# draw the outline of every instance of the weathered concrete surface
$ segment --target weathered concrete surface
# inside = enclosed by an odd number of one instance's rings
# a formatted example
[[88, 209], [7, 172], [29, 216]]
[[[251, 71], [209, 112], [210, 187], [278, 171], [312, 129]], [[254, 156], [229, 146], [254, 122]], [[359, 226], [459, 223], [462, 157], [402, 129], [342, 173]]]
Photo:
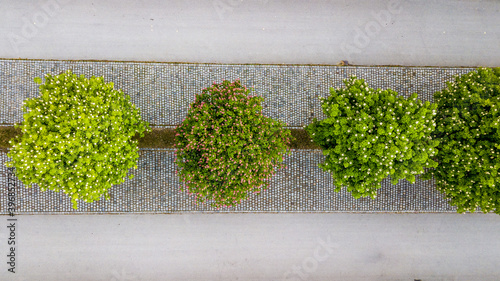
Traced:
[[[17, 274], [7, 273], [7, 228], [3, 225], [0, 232], [1, 258], [0, 280], [103, 280], [107, 281], [124, 280], [367, 280], [500, 280], [500, 215], [487, 214], [303, 214], [208, 214], [176, 215], [87, 215], [17, 216], [16, 240]], [[3, 215], [0, 219], [5, 226], [7, 217]]]
[[364, 65], [464, 66], [500, 66], [500, 2], [493, 0], [446, 0], [442, 1], [416, 0], [405, 1], [395, 0], [332, 1], [238, 0], [205, 0], [146, 1], [124, 0], [97, 1], [89, 0], [20, 0], [16, 1], [0, 0], [0, 58], [77, 59], [119, 60], [178, 62], [332, 64], [347, 59], [351, 64]]

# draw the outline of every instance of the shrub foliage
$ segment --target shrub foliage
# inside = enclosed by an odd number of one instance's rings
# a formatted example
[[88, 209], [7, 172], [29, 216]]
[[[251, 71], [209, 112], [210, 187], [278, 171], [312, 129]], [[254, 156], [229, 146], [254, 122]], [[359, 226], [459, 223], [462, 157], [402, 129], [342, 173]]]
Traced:
[[335, 89], [331, 88], [329, 98], [322, 98], [322, 109], [327, 118], [321, 121], [315, 120], [305, 128], [315, 143], [320, 145], [326, 158], [325, 162], [319, 165], [322, 169], [331, 173], [338, 192], [345, 185], [355, 198], [368, 197], [375, 198], [377, 189], [381, 188], [381, 181], [390, 175], [394, 185], [402, 178], [414, 184], [416, 175], [423, 173], [425, 167], [434, 167], [438, 164], [429, 157], [435, 156], [438, 142], [431, 138], [431, 134], [435, 127], [433, 117], [436, 113], [435, 105], [418, 100], [416, 93], [407, 99], [397, 95], [396, 91], [369, 88], [365, 80], [352, 78], [344, 80], [345, 88]]
[[181, 189], [195, 195], [198, 202], [204, 202], [211, 199], [211, 205], [218, 208], [234, 206], [246, 198], [250, 192], [258, 193], [270, 184], [266, 181], [277, 169], [283, 167], [282, 161], [285, 154], [289, 153], [290, 131], [283, 128], [284, 123], [263, 116], [261, 112], [263, 97], [249, 96], [250, 90], [241, 84], [239, 80], [232, 82], [226, 80], [219, 84], [214, 83], [211, 87], [202, 90], [202, 94], [196, 94], [196, 100], [191, 104], [186, 118], [176, 129], [177, 164], [180, 168], [178, 172], [182, 183]]
[[56, 76], [46, 75], [44, 84], [39, 77], [34, 80], [40, 85], [40, 97], [26, 100], [23, 106], [24, 122], [15, 126], [21, 128], [23, 134], [11, 140], [12, 148], [7, 155], [13, 160], [5, 164], [16, 169], [16, 174], [25, 185], [37, 184], [42, 191], [48, 189], [58, 192], [62, 191], [70, 196], [74, 208], [77, 208], [77, 200], [92, 202], [99, 199], [103, 194], [108, 199], [107, 190], [113, 185], [123, 183], [129, 168], [136, 167], [138, 156], [137, 140], [132, 140], [132, 136], [150, 129], [148, 123], [141, 120], [140, 112], [130, 101], [130, 97], [119, 90], [114, 90], [113, 83], [104, 83], [103, 78], [94, 77], [87, 79], [83, 75], [79, 77], [71, 72], [71, 70]]
[[429, 170], [425, 177], [435, 176], [437, 188], [449, 198], [451, 204], [457, 207], [457, 211], [461, 213], [467, 211], [474, 212], [478, 206], [484, 212], [493, 211], [500, 214], [500, 176], [498, 172], [500, 165], [499, 153], [500, 149], [500, 69], [481, 68], [476, 71], [456, 77], [454, 82], [447, 83], [447, 87], [439, 92], [435, 93], [434, 99], [437, 104], [436, 129], [432, 137], [440, 139], [439, 151], [436, 158], [440, 165], [435, 169]]

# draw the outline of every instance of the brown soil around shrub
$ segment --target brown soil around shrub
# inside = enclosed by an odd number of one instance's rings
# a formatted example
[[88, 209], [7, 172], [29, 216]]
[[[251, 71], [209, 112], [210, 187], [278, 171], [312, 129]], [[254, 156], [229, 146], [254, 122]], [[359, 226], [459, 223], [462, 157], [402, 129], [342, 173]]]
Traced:
[[[152, 132], [145, 133], [143, 139], [138, 135], [134, 136], [134, 139], [139, 139], [139, 148], [174, 148], [175, 133], [173, 129], [168, 128], [162, 129], [153, 127]], [[291, 129], [293, 139], [290, 146], [291, 149], [320, 149], [320, 147], [313, 143], [307, 132], [303, 129]], [[17, 129], [12, 126], [0, 126], [0, 150], [4, 150], [11, 147], [8, 141], [21, 133], [21, 129]]]

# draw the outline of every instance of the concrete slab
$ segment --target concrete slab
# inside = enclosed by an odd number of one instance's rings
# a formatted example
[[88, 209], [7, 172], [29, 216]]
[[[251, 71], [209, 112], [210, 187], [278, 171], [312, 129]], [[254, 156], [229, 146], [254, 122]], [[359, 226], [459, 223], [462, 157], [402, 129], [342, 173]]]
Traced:
[[[164, 215], [92, 215], [16, 216], [16, 274], [7, 272], [7, 227], [1, 226], [0, 237], [2, 262], [0, 280], [65, 280], [103, 280], [107, 281], [126, 280], [368, 280], [500, 280], [500, 216], [491, 214], [345, 214], [218, 214]], [[4, 216], [0, 219], [5, 226], [8, 217]]]
[[358, 65], [469, 66], [500, 66], [500, 2], [492, 0], [475, 1], [461, 0], [432, 1], [424, 0], [402, 1], [398, 0], [328, 1], [210, 0], [140, 1], [130, 0], [92, 1], [56, 0], [18, 1], [0, 0], [0, 58], [128, 60], [140, 61], [238, 63], [336, 64], [343, 60]]

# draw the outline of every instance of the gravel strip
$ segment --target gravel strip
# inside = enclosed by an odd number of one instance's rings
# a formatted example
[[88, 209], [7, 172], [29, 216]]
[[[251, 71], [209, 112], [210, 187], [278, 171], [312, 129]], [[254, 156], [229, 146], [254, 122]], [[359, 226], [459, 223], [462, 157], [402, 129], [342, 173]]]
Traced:
[[[21, 105], [24, 99], [38, 96], [38, 88], [32, 79], [48, 73], [57, 74], [71, 68], [75, 74], [104, 76], [106, 81], [114, 82], [115, 87], [123, 90], [141, 110], [142, 117], [156, 127], [171, 127], [180, 123], [186, 115], [188, 106], [194, 99], [194, 95], [215, 81], [240, 79], [244, 85], [255, 88], [255, 94], [265, 97], [264, 115], [287, 122], [289, 127], [300, 127], [306, 125], [315, 117], [319, 119], [323, 118], [318, 96], [329, 96], [329, 87], [342, 87], [342, 80], [353, 75], [366, 80], [371, 88], [390, 88], [406, 96], [416, 92], [420, 99], [432, 101], [433, 93], [443, 88], [455, 75], [469, 72], [474, 68], [391, 67], [325, 66], [295, 65], [241, 65], [114, 62], [20, 60], [0, 60], [0, 123], [11, 124], [22, 121]], [[224, 212], [456, 212], [455, 208], [450, 206], [440, 193], [435, 190], [433, 181], [418, 181], [413, 185], [402, 179], [395, 187], [386, 179], [375, 200], [366, 198], [356, 200], [345, 191], [335, 192], [330, 175], [316, 166], [325, 159], [320, 150], [294, 150], [291, 156], [285, 158], [288, 169], [279, 171], [271, 180], [270, 189], [258, 195], [254, 195], [235, 208], [216, 210], [205, 204], [197, 205], [193, 198], [179, 191], [179, 182], [175, 173], [173, 149], [141, 149], [138, 168], [132, 171], [136, 177], [110, 189], [111, 200], [95, 202], [90, 204], [80, 203], [78, 211], [73, 210], [68, 197], [51, 191], [40, 192], [38, 188], [26, 188], [16, 179], [16, 192], [17, 214], [131, 213], [164, 213], [209, 211]], [[7, 161], [6, 152], [0, 152], [0, 182], [5, 188], [0, 189], [0, 214], [7, 214], [7, 181], [10, 173], [3, 164]]]

